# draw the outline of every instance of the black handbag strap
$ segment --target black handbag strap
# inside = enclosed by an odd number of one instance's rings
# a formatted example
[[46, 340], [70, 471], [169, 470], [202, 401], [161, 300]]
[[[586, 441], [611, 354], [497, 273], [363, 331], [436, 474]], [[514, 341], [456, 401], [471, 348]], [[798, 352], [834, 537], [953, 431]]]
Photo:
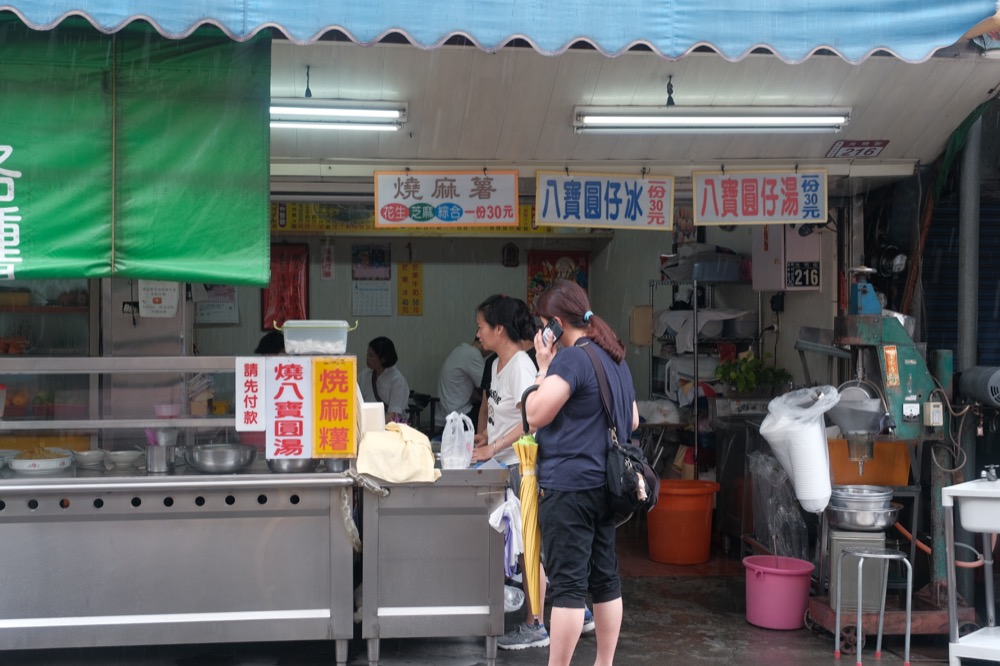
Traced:
[[610, 406], [611, 404], [611, 394], [610, 389], [605, 371], [596, 351], [592, 349], [589, 341], [579, 345], [586, 353], [590, 359], [594, 367], [599, 386], [601, 400], [607, 421], [613, 445], [618, 445], [617, 429], [614, 422]]
[[[377, 386], [377, 382], [376, 377], [373, 370], [371, 377], [371, 383], [375, 400], [375, 402], [383, 402], [378, 392]], [[388, 405], [385, 406], [388, 408]]]

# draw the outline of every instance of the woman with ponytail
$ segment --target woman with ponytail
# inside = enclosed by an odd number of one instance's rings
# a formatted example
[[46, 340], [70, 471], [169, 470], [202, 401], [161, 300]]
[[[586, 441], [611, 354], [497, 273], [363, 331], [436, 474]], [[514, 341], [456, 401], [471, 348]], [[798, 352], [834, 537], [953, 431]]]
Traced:
[[549, 666], [569, 666], [584, 622], [586, 595], [591, 594], [597, 641], [596, 666], [612, 666], [617, 645], [623, 610], [616, 552], [614, 514], [606, 490], [606, 459], [610, 441], [595, 368], [583, 346], [593, 345], [606, 373], [612, 400], [612, 413], [618, 433], [632, 433], [639, 421], [632, 378], [625, 360], [625, 345], [607, 322], [593, 312], [585, 291], [572, 281], [558, 280], [540, 295], [534, 306], [544, 325], [555, 319], [564, 332], [551, 342], [541, 331], [535, 337], [539, 388], [525, 399], [530, 430], [535, 430], [539, 448], [536, 474], [539, 488], [539, 517], [551, 605]]

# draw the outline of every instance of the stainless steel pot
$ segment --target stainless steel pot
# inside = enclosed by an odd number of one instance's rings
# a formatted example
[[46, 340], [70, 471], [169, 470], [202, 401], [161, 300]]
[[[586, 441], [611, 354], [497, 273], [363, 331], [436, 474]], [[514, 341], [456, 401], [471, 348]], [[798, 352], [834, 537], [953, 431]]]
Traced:
[[228, 443], [220, 443], [218, 444], [201, 444], [188, 447], [184, 453], [185, 460], [189, 466], [201, 472], [222, 474], [229, 473], [235, 473], [252, 464], [256, 458], [256, 448], [252, 446]]
[[889, 508], [881, 509], [859, 510], [836, 507], [831, 505], [826, 508], [826, 514], [831, 528], [852, 531], [880, 531], [889, 526], [894, 525], [902, 505], [898, 503], [892, 503]]
[[314, 471], [319, 463], [319, 459], [305, 458], [280, 458], [278, 459], [270, 459], [266, 460], [268, 468], [273, 472], [278, 473], [304, 473]]
[[840, 485], [833, 488], [831, 494], [830, 505], [840, 508], [856, 510], [877, 510], [890, 508], [893, 493], [891, 488], [883, 486], [865, 485]]

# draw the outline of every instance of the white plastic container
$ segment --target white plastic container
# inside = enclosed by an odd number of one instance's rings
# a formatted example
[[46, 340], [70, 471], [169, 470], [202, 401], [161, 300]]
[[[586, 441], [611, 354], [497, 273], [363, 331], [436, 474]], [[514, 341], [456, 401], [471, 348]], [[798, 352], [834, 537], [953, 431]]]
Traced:
[[286, 354], [322, 354], [333, 355], [346, 353], [348, 332], [353, 329], [348, 322], [340, 320], [288, 320], [280, 329], [284, 336], [284, 346]]

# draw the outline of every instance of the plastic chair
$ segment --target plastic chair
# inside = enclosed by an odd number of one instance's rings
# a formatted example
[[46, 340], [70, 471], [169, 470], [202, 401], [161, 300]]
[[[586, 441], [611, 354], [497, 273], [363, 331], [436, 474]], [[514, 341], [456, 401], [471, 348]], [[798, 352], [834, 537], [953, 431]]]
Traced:
[[909, 666], [911, 623], [912, 567], [904, 552], [890, 549], [845, 548], [841, 551], [838, 563], [838, 583], [836, 593], [835, 650], [834, 656], [839, 660], [841, 652], [841, 588], [843, 584], [842, 566], [845, 555], [858, 557], [857, 584], [857, 666], [862, 666], [861, 654], [863, 645], [862, 602], [863, 589], [862, 580], [862, 572], [865, 559], [877, 559], [885, 561], [882, 567], [882, 583], [877, 640], [875, 658], [880, 660], [888, 576], [888, 561], [899, 560], [906, 564], [907, 573], [904, 666]]

